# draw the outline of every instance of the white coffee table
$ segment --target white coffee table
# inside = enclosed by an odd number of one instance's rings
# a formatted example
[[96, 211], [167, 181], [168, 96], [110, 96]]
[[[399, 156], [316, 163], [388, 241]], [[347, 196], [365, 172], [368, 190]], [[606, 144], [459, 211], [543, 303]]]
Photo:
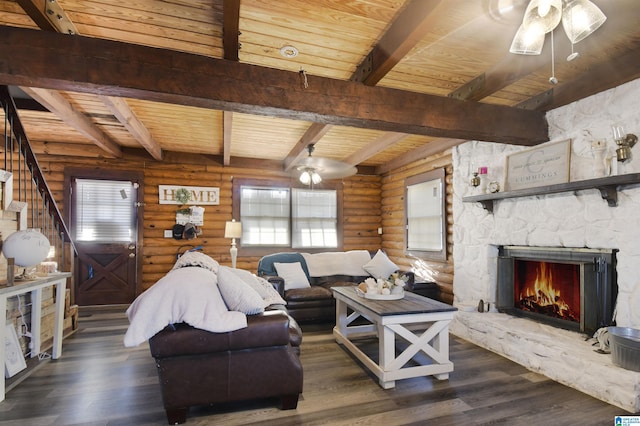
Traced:
[[[448, 328], [457, 308], [410, 292], [405, 292], [405, 298], [398, 300], [372, 300], [361, 297], [356, 292], [354, 287], [333, 287], [333, 294], [336, 301], [336, 325], [332, 331], [337, 342], [346, 348], [377, 376], [381, 387], [388, 389], [395, 387], [395, 381], [408, 378], [431, 375], [441, 380], [448, 379], [448, 373], [453, 371], [454, 365], [449, 359], [449, 339]], [[377, 336], [379, 359], [377, 363], [360, 349], [355, 342], [358, 338]], [[396, 336], [410, 344], [396, 356]], [[415, 365], [416, 357], [420, 353], [426, 355], [430, 362]], [[353, 324], [359, 317], [366, 318], [367, 324]], [[412, 365], [406, 365], [413, 359]]]

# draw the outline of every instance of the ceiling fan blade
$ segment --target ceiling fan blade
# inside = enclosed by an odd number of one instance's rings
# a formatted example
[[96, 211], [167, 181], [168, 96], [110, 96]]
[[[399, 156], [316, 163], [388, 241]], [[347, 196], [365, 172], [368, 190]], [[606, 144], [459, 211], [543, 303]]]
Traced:
[[349, 164], [339, 161], [326, 158], [316, 157], [307, 157], [296, 166], [295, 175], [299, 176], [306, 168], [312, 168], [324, 179], [336, 179], [351, 176], [357, 173], [357, 168]]

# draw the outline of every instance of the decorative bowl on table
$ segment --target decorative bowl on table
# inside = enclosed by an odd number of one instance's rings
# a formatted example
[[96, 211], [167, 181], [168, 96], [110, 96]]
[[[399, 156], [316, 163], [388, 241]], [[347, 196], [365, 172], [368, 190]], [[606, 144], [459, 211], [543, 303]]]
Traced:
[[376, 279], [372, 278], [368, 278], [356, 287], [356, 293], [361, 297], [373, 300], [398, 300], [404, 298], [404, 286], [406, 282], [396, 274], [392, 274], [388, 279], [384, 279], [380, 278]]

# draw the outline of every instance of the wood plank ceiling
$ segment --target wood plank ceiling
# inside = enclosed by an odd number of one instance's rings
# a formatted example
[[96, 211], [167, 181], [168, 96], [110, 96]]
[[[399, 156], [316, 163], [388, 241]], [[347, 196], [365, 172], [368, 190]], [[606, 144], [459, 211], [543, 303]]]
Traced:
[[[17, 99], [23, 124], [36, 151], [69, 155], [120, 157], [124, 150], [145, 150], [147, 155], [160, 160], [170, 153], [204, 154], [226, 165], [256, 164], [258, 158], [289, 171], [305, 155], [308, 144], [315, 144], [314, 155], [356, 164], [360, 171], [380, 173], [469, 139], [533, 145], [548, 140], [543, 112], [640, 77], [640, 3], [636, 0], [593, 0], [609, 18], [592, 36], [573, 46], [581, 55], [571, 63], [565, 59], [572, 49], [560, 25], [555, 32], [555, 75], [560, 83], [551, 86], [551, 48], [548, 36], [541, 56], [520, 56], [507, 52], [528, 2], [524, 0], [313, 0], [217, 0], [96, 0], [0, 0], [0, 83], [22, 87], [12, 92], [37, 100], [44, 108], [34, 108], [25, 100]], [[124, 64], [119, 62], [124, 51], [131, 55]], [[162, 75], [173, 80], [161, 87]]]

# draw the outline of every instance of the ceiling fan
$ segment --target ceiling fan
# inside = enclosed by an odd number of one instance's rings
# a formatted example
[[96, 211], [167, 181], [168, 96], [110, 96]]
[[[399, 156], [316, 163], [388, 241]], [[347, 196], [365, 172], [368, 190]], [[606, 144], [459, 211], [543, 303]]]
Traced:
[[307, 148], [309, 155], [297, 165], [295, 167], [294, 175], [305, 185], [311, 185], [318, 184], [324, 179], [337, 179], [351, 176], [357, 173], [357, 168], [349, 164], [339, 161], [326, 158], [311, 157], [314, 150], [314, 145], [310, 144]]

